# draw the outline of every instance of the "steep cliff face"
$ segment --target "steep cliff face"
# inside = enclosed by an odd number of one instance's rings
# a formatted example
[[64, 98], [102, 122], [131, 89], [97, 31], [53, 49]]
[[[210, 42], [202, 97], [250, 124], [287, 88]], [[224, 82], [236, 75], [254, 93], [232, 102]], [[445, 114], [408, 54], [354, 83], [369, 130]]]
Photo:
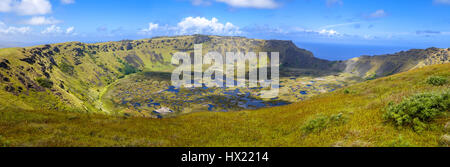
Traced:
[[376, 56], [363, 56], [349, 60], [342, 63], [345, 64], [345, 68], [344, 72], [353, 73], [363, 77], [373, 78], [374, 77], [381, 77], [407, 71], [413, 69], [435, 64], [441, 64], [450, 63], [450, 48], [446, 49], [432, 48], [423, 50], [421, 49], [413, 49], [408, 51], [404, 51], [393, 54], [382, 55]]
[[269, 52], [273, 51], [280, 52], [280, 62], [282, 67], [297, 68], [307, 69], [330, 70], [338, 70], [338, 68], [334, 67], [335, 62], [324, 60], [314, 57], [313, 53], [307, 50], [299, 48], [291, 41], [270, 40], [266, 41], [262, 49]]
[[195, 35], [193, 36], [161, 37], [149, 39], [88, 44], [77, 42], [71, 42], [23, 48], [12, 48], [0, 49], [0, 108], [45, 109], [58, 109], [84, 111], [102, 111], [100, 97], [107, 86], [121, 78], [129, 74], [141, 71], [149, 71], [170, 72], [176, 67], [170, 63], [172, 55], [177, 52], [186, 52], [193, 55], [194, 44], [203, 44], [203, 52], [216, 51], [223, 55], [227, 52], [279, 52], [281, 68], [291, 68], [321, 71], [345, 72], [354, 73], [363, 77], [378, 76], [384, 76], [432, 64], [449, 63], [449, 49], [442, 49], [432, 48], [425, 50], [414, 50], [388, 55], [370, 57], [366, 56], [346, 61], [338, 62], [323, 60], [314, 57], [311, 52], [297, 47], [290, 41], [249, 39], [241, 37], [230, 37]]

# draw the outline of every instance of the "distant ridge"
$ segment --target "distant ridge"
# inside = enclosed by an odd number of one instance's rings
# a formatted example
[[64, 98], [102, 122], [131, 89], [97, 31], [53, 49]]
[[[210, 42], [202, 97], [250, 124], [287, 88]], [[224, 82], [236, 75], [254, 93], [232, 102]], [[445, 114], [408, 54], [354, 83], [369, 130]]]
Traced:
[[353, 73], [357, 74], [363, 77], [381, 77], [390, 75], [430, 65], [450, 63], [450, 48], [445, 49], [433, 48], [426, 49], [412, 49], [408, 51], [402, 51], [397, 53], [373, 56], [363, 56], [356, 58], [351, 59], [344, 62], [345, 66], [344, 72]]

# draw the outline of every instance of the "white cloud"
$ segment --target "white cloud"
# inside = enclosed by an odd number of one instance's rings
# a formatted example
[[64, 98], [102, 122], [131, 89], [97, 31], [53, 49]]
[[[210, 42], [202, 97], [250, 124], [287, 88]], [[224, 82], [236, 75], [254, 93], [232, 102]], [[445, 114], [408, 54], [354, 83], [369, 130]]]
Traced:
[[41, 31], [42, 34], [46, 34], [57, 33], [62, 33], [62, 31], [60, 27], [55, 25], [53, 25], [51, 26], [46, 28], [45, 30]]
[[73, 32], [75, 28], [73, 26], [68, 28], [67, 28], [65, 33], [68, 34], [74, 33]]
[[327, 7], [331, 7], [337, 5], [343, 5], [343, 1], [341, 0], [326, 0], [326, 3]]
[[450, 5], [450, 0], [433, 0], [434, 5], [435, 4], [439, 4]]
[[322, 35], [333, 36], [338, 35], [340, 34], [336, 31], [331, 29], [332, 30], [321, 29], [323, 30], [317, 31], [317, 32]]
[[0, 22], [0, 33], [3, 34], [25, 34], [31, 32], [31, 28], [29, 27], [21, 27], [7, 26], [2, 22]]
[[165, 25], [161, 25], [154, 23], [149, 23], [148, 28], [143, 29], [138, 32], [138, 34], [145, 35], [166, 35], [170, 34], [183, 35], [199, 34], [218, 35], [237, 35], [241, 34], [240, 28], [236, 26], [229, 22], [223, 23], [219, 22], [217, 18], [208, 19], [204, 17], [186, 17], [174, 26]]
[[368, 16], [366, 17], [374, 19], [379, 18], [386, 17], [387, 15], [387, 14], [383, 9], [379, 9], [381, 10], [378, 10], [372, 13]]
[[325, 29], [340, 27], [354, 25], [360, 24], [362, 22], [347, 22], [349, 23], [343, 23], [339, 24], [327, 25], [320, 28]]
[[[276, 0], [216, 0], [217, 2], [221, 2], [233, 7], [244, 8], [252, 8], [267, 9], [271, 9], [276, 8], [280, 5], [274, 1]], [[194, 1], [202, 2], [203, 1], [195, 0]]]
[[291, 33], [303, 33], [312, 34], [316, 34], [324, 36], [338, 36], [342, 35], [338, 32], [332, 29], [328, 29], [314, 30], [299, 28], [295, 28], [292, 30], [288, 32]]
[[52, 7], [49, 1], [50, 0], [21, 0], [23, 1], [19, 2], [15, 8], [16, 12], [21, 15], [41, 15], [50, 13]]
[[[362, 38], [367, 40], [371, 40], [375, 38], [374, 36], [366, 34], [367, 35], [363, 35]], [[389, 38], [393, 37], [391, 36], [387, 37]]]
[[326, 28], [314, 29], [307, 29], [300, 27], [277, 27], [279, 26], [273, 27], [268, 25], [264, 25], [260, 26], [256, 25], [258, 26], [253, 26], [244, 28], [244, 32], [246, 35], [255, 36], [260, 36], [274, 38], [287, 38], [285, 39], [300, 38], [304, 37], [311, 38], [324, 38], [322, 37], [331, 38], [336, 38], [345, 37], [346, 35], [347, 34], [340, 33], [335, 30]]
[[149, 23], [149, 27], [147, 29], [143, 29], [142, 28], [141, 33], [146, 34], [150, 34], [155, 31], [159, 29], [159, 24]]
[[49, 0], [1, 0], [0, 3], [0, 12], [14, 12], [20, 15], [42, 15], [46, 14], [51, 13], [52, 9], [52, 6]]
[[209, 20], [203, 17], [187, 17], [180, 22], [178, 23], [177, 28], [178, 34], [204, 34], [225, 35], [233, 35], [240, 34], [242, 33], [237, 26], [233, 25], [232, 23], [228, 22], [224, 24], [219, 22], [217, 18], [213, 18]]
[[75, 3], [75, 0], [61, 0], [61, 3], [66, 4], [71, 4]]
[[29, 27], [15, 27], [12, 26], [8, 27], [4, 29], [1, 29], [0, 27], [0, 33], [9, 34], [25, 34], [31, 32], [31, 28]]
[[1, 0], [0, 3], [0, 12], [10, 12], [12, 9], [12, 0]]
[[192, 4], [196, 6], [202, 6], [200, 5], [204, 6], [208, 6], [212, 4], [211, 3], [209, 0], [191, 0]]
[[41, 30], [41, 34], [54, 34], [52, 35], [61, 34], [65, 34], [69, 35], [72, 34], [75, 28], [74, 27], [70, 27], [66, 29], [65, 30], [58, 26], [54, 25], [48, 27], [42, 31]]
[[37, 16], [33, 17], [29, 20], [25, 21], [25, 24], [34, 25], [42, 25], [57, 24], [61, 22], [60, 20], [57, 20], [51, 17], [49, 18], [42, 16]]

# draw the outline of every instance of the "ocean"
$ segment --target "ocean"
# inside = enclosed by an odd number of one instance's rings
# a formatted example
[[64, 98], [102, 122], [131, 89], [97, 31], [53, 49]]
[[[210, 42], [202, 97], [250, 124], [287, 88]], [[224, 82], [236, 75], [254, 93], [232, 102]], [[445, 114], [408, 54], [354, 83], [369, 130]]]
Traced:
[[391, 46], [369, 45], [363, 45], [341, 44], [335, 44], [317, 43], [295, 42], [296, 45], [300, 48], [306, 49], [314, 53], [314, 56], [322, 59], [331, 60], [346, 60], [364, 55], [368, 55], [371, 56], [376, 55], [389, 54], [407, 50], [412, 49], [425, 49], [421, 47], [419, 48], [415, 47], [395, 46]]

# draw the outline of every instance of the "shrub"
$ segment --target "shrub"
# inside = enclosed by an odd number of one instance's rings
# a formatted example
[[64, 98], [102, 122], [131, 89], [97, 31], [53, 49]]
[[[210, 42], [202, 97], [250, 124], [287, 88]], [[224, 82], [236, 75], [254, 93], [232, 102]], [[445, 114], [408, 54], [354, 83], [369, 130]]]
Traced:
[[427, 93], [415, 95], [402, 101], [402, 102], [396, 105], [390, 103], [387, 108], [387, 112], [382, 116], [387, 120], [394, 123], [397, 126], [408, 126], [412, 127], [416, 131], [420, 131], [424, 130], [428, 127], [428, 123], [432, 121], [437, 117], [444, 113], [449, 111], [450, 105], [450, 91], [448, 90], [442, 93]]
[[364, 79], [368, 81], [370, 80], [374, 80], [378, 78], [379, 77], [375, 74], [373, 74], [369, 76]]
[[428, 78], [427, 81], [428, 84], [436, 86], [441, 86], [447, 84], [448, 82], [447, 78], [440, 76], [432, 76]]
[[124, 66], [123, 68], [119, 68], [119, 72], [120, 72], [125, 75], [127, 75], [139, 72], [141, 71], [137, 68], [120, 59], [117, 59], [119, 63], [120, 63]]
[[119, 71], [123, 73], [125, 75], [134, 74], [132, 73], [137, 73], [139, 70], [136, 68], [128, 64], [124, 64], [124, 68], [119, 69]]
[[348, 89], [345, 89], [344, 92], [344, 94], [350, 94], [352, 92]]
[[344, 124], [347, 120], [347, 118], [341, 113], [339, 114], [328, 116], [318, 116], [317, 118], [310, 120], [303, 125], [301, 129], [306, 133], [318, 132], [322, 130], [330, 127], [339, 125]]
[[38, 78], [36, 81], [38, 82], [40, 86], [47, 88], [52, 88], [53, 86], [53, 82], [51, 80], [44, 78]]
[[63, 62], [61, 63], [60, 63], [58, 67], [59, 67], [61, 71], [67, 74], [72, 75], [74, 74], [74, 66], [72, 66], [64, 62]]

